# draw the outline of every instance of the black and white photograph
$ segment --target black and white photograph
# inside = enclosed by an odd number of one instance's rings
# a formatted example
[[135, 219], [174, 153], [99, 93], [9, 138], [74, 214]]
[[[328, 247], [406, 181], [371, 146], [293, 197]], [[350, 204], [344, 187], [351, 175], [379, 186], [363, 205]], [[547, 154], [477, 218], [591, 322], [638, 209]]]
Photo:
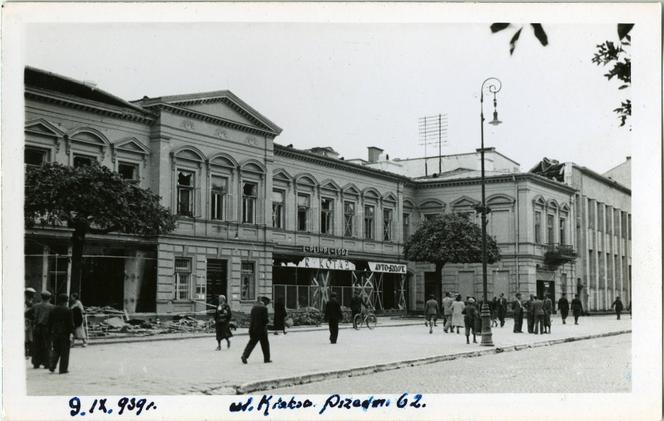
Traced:
[[661, 4], [445, 4], [441, 3], [9, 4], [3, 12], [2, 120], [3, 406], [7, 420], [76, 419], [505, 419], [661, 419]]

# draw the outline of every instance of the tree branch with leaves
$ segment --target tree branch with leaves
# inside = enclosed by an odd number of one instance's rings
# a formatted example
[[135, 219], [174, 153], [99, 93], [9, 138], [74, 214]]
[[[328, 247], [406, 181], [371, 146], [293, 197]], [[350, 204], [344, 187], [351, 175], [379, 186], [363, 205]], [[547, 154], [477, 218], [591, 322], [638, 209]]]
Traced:
[[106, 234], [112, 232], [118, 232], [150, 236], [171, 232], [175, 227], [175, 219], [169, 210], [160, 205], [159, 196], [146, 189], [140, 188], [109, 169], [98, 164], [74, 168], [56, 163], [51, 163], [38, 167], [31, 167], [26, 171], [24, 216], [26, 229], [38, 226], [60, 226], [72, 229], [72, 264], [71, 275], [72, 289], [76, 290], [80, 284], [83, 251], [87, 234]]

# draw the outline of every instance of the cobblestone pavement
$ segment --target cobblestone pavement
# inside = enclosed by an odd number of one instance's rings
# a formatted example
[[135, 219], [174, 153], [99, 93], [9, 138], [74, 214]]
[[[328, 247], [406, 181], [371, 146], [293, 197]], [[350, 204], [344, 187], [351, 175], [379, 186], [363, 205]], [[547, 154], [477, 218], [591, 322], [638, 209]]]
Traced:
[[467, 358], [347, 378], [343, 378], [285, 388], [269, 390], [270, 394], [287, 396], [291, 394], [320, 394], [335, 393], [346, 394], [371, 392], [397, 394], [407, 391], [413, 393], [608, 393], [631, 391], [631, 333], [615, 336], [592, 339], [550, 346], [483, 356], [476, 358]]
[[[219, 394], [234, 394], [234, 386], [249, 382], [393, 362], [404, 360], [488, 349], [477, 345], [466, 345], [464, 335], [444, 334], [440, 327], [431, 335], [423, 323], [418, 326], [380, 327], [372, 331], [341, 329], [338, 344], [330, 345], [326, 330], [294, 333], [270, 337], [273, 364], [263, 364], [259, 345], [254, 351], [247, 366], [241, 363], [240, 355], [248, 339], [245, 335], [233, 338], [231, 348], [215, 352], [216, 342], [211, 338], [99, 345], [72, 349], [69, 375], [50, 374], [46, 369], [33, 369], [26, 360], [27, 390], [29, 395], [129, 394], [171, 395], [212, 393]], [[569, 324], [561, 325], [559, 319], [555, 319], [551, 335], [513, 334], [511, 319], [504, 328], [494, 328], [493, 341], [497, 347], [631, 329], [631, 322], [629, 318], [618, 321], [611, 315], [581, 318], [580, 325]]]

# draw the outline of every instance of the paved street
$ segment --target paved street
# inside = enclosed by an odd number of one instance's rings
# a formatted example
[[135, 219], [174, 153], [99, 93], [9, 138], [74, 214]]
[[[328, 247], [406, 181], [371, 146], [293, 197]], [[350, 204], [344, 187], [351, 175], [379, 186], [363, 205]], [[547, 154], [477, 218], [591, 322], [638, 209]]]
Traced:
[[[67, 375], [51, 374], [45, 369], [36, 370], [26, 363], [28, 394], [38, 395], [86, 394], [199, 394], [206, 393], [223, 394], [234, 393], [234, 387], [248, 382], [295, 376], [412, 359], [488, 349], [477, 345], [466, 345], [464, 335], [443, 334], [441, 327], [431, 336], [424, 324], [416, 326], [380, 327], [372, 331], [345, 329], [341, 330], [338, 345], [329, 345], [327, 330], [292, 332], [288, 335], [270, 336], [273, 364], [263, 364], [259, 346], [255, 349], [246, 366], [240, 362], [240, 354], [248, 339], [246, 336], [235, 336], [230, 349], [215, 352], [216, 343], [213, 338], [100, 345], [72, 349], [70, 371]], [[580, 325], [561, 325], [559, 319], [555, 319], [551, 335], [512, 334], [512, 320], [503, 328], [494, 329], [494, 342], [497, 347], [503, 347], [631, 329], [631, 320], [627, 318], [618, 321], [612, 316], [583, 317]], [[505, 353], [508, 358], [518, 358], [525, 355], [524, 351]], [[556, 345], [541, 351], [554, 354]], [[581, 346], [582, 342], [576, 342], [565, 346], [572, 348]]]
[[400, 393], [407, 391], [414, 393], [563, 393], [598, 393], [631, 392], [631, 333], [615, 336], [586, 340], [513, 352], [509, 352], [472, 358], [466, 358], [348, 378], [344, 378], [273, 390], [268, 393], [278, 395], [301, 394], [324, 394], [332, 391], [343, 394], [360, 393], [368, 391], [379, 393]]

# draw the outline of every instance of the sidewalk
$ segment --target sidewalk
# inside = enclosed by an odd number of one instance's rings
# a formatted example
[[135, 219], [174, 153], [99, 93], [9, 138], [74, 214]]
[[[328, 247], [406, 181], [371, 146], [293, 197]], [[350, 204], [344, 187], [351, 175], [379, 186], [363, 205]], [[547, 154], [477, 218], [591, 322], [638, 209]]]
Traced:
[[[198, 339], [101, 345], [85, 348], [73, 348], [71, 358], [70, 373], [66, 375], [49, 374], [45, 369], [34, 370], [26, 361], [27, 385], [28, 394], [43, 395], [147, 394], [154, 395], [187, 394], [226, 394], [245, 393], [285, 385], [299, 377], [303, 380], [360, 373], [366, 371], [395, 368], [402, 364], [417, 364], [531, 346], [547, 345], [554, 341], [568, 341], [593, 335], [605, 335], [631, 331], [631, 322], [629, 318], [618, 321], [612, 315], [581, 318], [580, 325], [571, 324], [561, 325], [560, 319], [554, 319], [552, 335], [513, 334], [511, 320], [502, 328], [493, 328], [494, 349], [466, 343], [463, 334], [444, 334], [440, 326], [431, 336], [422, 322], [389, 327], [380, 324], [374, 331], [346, 329], [340, 331], [338, 344], [330, 345], [327, 330], [316, 330], [276, 336], [269, 335], [273, 364], [263, 364], [260, 349], [257, 345], [246, 366], [241, 363], [240, 355], [247, 341], [247, 336], [235, 336], [230, 349], [215, 352], [216, 340], [208, 337]], [[477, 364], [482, 364], [482, 358], [477, 358]]]

